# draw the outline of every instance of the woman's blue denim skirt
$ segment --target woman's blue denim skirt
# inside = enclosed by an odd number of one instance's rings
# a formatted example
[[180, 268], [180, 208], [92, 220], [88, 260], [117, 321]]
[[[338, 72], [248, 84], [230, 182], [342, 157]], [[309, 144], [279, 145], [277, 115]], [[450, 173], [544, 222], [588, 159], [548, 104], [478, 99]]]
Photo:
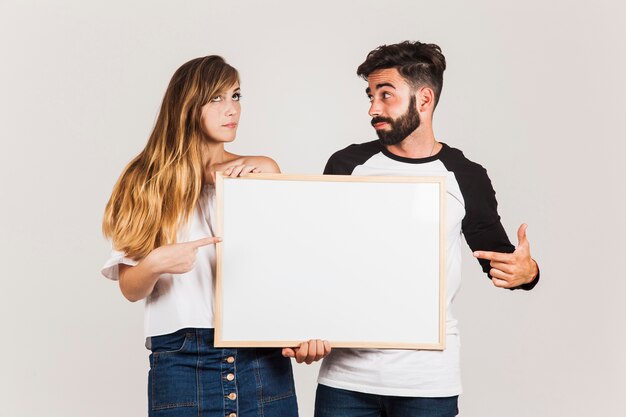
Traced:
[[148, 338], [147, 345], [151, 349], [148, 393], [149, 405], [149, 416], [168, 417], [296, 417], [298, 413], [290, 358], [284, 358], [278, 348], [254, 348], [222, 349], [213, 347], [214, 333], [213, 329], [186, 328], [171, 334]]

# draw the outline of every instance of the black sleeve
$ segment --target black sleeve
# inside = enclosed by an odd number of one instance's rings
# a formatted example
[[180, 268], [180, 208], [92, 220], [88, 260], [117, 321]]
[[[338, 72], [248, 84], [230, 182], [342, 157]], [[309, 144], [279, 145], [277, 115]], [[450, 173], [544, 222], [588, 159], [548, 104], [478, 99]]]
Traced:
[[[497, 208], [498, 205], [495, 192], [486, 171], [483, 167], [468, 160], [459, 152], [458, 156], [445, 162], [446, 166], [454, 173], [464, 198], [466, 214], [462, 222], [462, 231], [468, 244], [472, 251], [490, 251], [506, 253], [514, 253], [515, 247], [511, 243], [501, 223]], [[513, 288], [528, 290], [533, 289], [539, 279], [539, 272], [532, 282]], [[489, 260], [479, 259], [480, 264], [484, 272], [491, 278], [489, 274], [491, 268]]]
[[[469, 245], [472, 250], [492, 251], [508, 253], [512, 253], [515, 249], [508, 238], [500, 221], [500, 217], [497, 211], [497, 202], [493, 188], [485, 170], [481, 168], [472, 174], [466, 174], [465, 180], [456, 179], [461, 187], [465, 203], [466, 214], [462, 222], [462, 230]], [[479, 260], [485, 273], [490, 269], [488, 260]]]
[[374, 155], [381, 151], [381, 146], [378, 140], [360, 144], [353, 144], [345, 148], [334, 153], [329, 159], [324, 169], [323, 175], [351, 175], [356, 167], [363, 164]]
[[[325, 175], [339, 175], [341, 174], [337, 174], [336, 164], [334, 160], [336, 154], [333, 154], [329, 159], [326, 164], [323, 173]], [[346, 174], [344, 175], [348, 175], [350, 174]]]
[[[514, 252], [515, 248], [511, 243], [501, 223], [497, 208], [497, 202], [495, 192], [485, 169], [480, 167], [472, 177], [472, 184], [464, 184], [468, 189], [467, 193], [463, 193], [466, 206], [466, 215], [462, 223], [462, 230], [472, 251], [476, 250], [509, 253]], [[539, 279], [539, 272], [532, 282], [513, 288], [527, 290], [533, 289]], [[489, 272], [491, 268], [489, 260], [479, 259], [482, 269], [491, 278]]]

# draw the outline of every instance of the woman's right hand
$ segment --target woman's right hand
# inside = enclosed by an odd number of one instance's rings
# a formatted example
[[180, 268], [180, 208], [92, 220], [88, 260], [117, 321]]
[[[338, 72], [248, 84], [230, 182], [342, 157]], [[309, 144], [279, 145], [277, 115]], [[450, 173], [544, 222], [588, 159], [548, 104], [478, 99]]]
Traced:
[[203, 246], [220, 242], [222, 238], [215, 237], [211, 238], [205, 238], [193, 241], [162, 246], [153, 250], [135, 266], [119, 264], [119, 282], [120, 288], [123, 294], [129, 301], [134, 302], [145, 298], [152, 292], [161, 274], [182, 274], [190, 271], [194, 266], [198, 249]]
[[208, 237], [192, 241], [167, 245], [162, 246], [155, 249], [147, 255], [144, 261], [154, 273], [161, 274], [167, 273], [170, 274], [182, 274], [191, 271], [195, 264], [198, 248], [222, 241], [220, 237]]

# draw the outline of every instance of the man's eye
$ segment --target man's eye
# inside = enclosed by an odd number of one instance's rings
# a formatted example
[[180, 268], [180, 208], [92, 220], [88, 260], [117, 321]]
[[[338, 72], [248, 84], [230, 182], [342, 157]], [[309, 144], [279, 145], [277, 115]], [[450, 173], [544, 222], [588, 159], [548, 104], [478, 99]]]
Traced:
[[373, 96], [371, 95], [367, 95], [368, 101], [371, 102], [373, 101]]
[[391, 97], [391, 94], [386, 92], [382, 94], [383, 99], [386, 99]]
[[232, 99], [235, 101], [239, 101], [242, 97], [242, 94], [240, 93], [235, 93], [232, 95]]

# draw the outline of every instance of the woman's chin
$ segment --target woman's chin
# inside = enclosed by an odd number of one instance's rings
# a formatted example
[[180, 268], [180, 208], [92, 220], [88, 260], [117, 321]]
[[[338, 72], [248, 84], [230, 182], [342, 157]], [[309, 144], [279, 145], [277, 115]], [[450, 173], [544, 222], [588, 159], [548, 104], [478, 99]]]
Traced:
[[208, 142], [211, 144], [223, 144], [232, 142], [235, 140], [236, 136], [225, 136], [227, 137], [212, 138], [208, 138]]

